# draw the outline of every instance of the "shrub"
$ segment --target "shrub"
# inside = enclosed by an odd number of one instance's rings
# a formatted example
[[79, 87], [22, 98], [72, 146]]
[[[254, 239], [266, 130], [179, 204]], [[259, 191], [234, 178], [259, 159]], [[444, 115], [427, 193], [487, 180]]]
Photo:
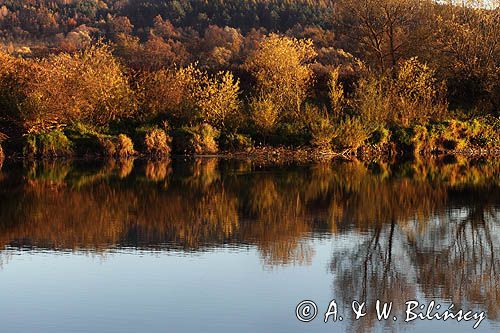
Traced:
[[335, 134], [334, 142], [339, 148], [355, 150], [361, 146], [368, 139], [368, 135], [360, 119], [355, 117], [348, 117], [344, 120], [342, 120], [336, 129]]
[[99, 136], [99, 141], [101, 145], [102, 153], [104, 156], [111, 157], [117, 157], [119, 158], [124, 157], [128, 157], [132, 156], [136, 154], [133, 144], [132, 140], [127, 136], [123, 134], [121, 134], [115, 137], [113, 136]]
[[282, 37], [275, 34], [270, 34], [261, 42], [256, 51], [251, 54], [247, 59], [244, 66], [253, 76], [256, 81], [257, 91], [257, 95], [262, 96], [266, 96], [274, 105], [280, 117], [295, 118], [300, 116], [301, 106], [307, 95], [312, 82], [313, 74], [310, 64], [316, 55], [313, 45], [312, 40], [298, 40], [294, 38]]
[[39, 134], [27, 134], [25, 138], [24, 156], [32, 157], [66, 157], [72, 155], [73, 151], [71, 143], [64, 133], [58, 130], [54, 130], [47, 133]]
[[10, 120], [22, 126], [26, 132], [36, 134], [49, 132], [54, 129], [59, 129], [75, 122], [81, 122], [93, 126], [106, 126], [113, 120], [129, 116], [135, 111], [135, 104], [134, 95], [129, 85], [128, 80], [121, 67], [107, 46], [99, 45], [73, 54], [61, 53], [57, 55], [53, 55], [43, 60], [30, 60], [12, 59], [4, 56], [7, 66], [0, 70], [0, 102], [10, 116]]
[[389, 130], [385, 128], [379, 128], [372, 133], [370, 137], [370, 143], [373, 145], [379, 145], [384, 144], [389, 142], [390, 138], [390, 134], [391, 134]]
[[152, 156], [159, 157], [166, 157], [170, 155], [172, 138], [167, 134], [165, 130], [158, 128], [154, 128], [147, 131], [145, 135], [144, 142], [145, 147], [148, 154]]
[[274, 129], [278, 120], [278, 110], [276, 106], [271, 99], [264, 97], [260, 97], [251, 99], [250, 106], [251, 118], [256, 127], [265, 135], [270, 134]]
[[218, 131], [208, 124], [203, 124], [191, 127], [182, 127], [175, 132], [174, 139], [174, 148], [177, 153], [190, 154], [213, 154], [218, 152], [218, 146], [215, 140], [219, 135], [219, 131]]
[[419, 62], [415, 57], [401, 63], [395, 77], [388, 75], [376, 76], [372, 74], [358, 82], [354, 96], [350, 103], [366, 125], [370, 126], [369, 130], [374, 130], [391, 125], [407, 127], [427, 123], [430, 119], [439, 120], [447, 110], [447, 103], [443, 100], [444, 90], [443, 85], [438, 85], [434, 77], [435, 72], [426, 65]]
[[329, 85], [329, 97], [331, 105], [333, 116], [338, 119], [342, 114], [343, 109], [345, 105], [344, 89], [342, 83], [339, 82], [340, 67], [336, 67], [330, 74]]
[[307, 118], [306, 120], [308, 124], [310, 135], [311, 137], [310, 142], [313, 146], [320, 147], [326, 147], [330, 146], [333, 139], [335, 135], [335, 130], [334, 126], [330, 120], [327, 111], [323, 112], [323, 114], [319, 111], [317, 107], [306, 105], [306, 111], [305, 113]]
[[248, 136], [243, 134], [233, 133], [222, 133], [219, 141], [222, 148], [230, 150], [245, 151], [251, 151], [254, 146], [253, 140]]
[[150, 119], [160, 115], [166, 115], [177, 124], [191, 125], [201, 120], [219, 128], [225, 128], [230, 120], [240, 114], [239, 87], [239, 82], [230, 72], [222, 71], [212, 75], [195, 67], [193, 64], [187, 67], [174, 70], [165, 69], [144, 74], [139, 82], [139, 94], [143, 111], [143, 117]]
[[425, 64], [420, 63], [416, 58], [412, 58], [401, 63], [397, 76], [390, 93], [395, 112], [393, 121], [404, 126], [415, 124], [422, 124], [427, 122], [431, 119], [438, 120], [442, 117], [447, 109], [447, 105], [442, 99], [444, 86], [438, 86], [435, 77], [435, 71], [431, 69]]
[[206, 77], [199, 85], [196, 91], [196, 103], [201, 112], [203, 120], [218, 128], [224, 128], [228, 125], [228, 121], [231, 121], [231, 117], [235, 117], [239, 114], [241, 105], [239, 99], [239, 81], [235, 79], [232, 73], [228, 72], [220, 72], [210, 78]]

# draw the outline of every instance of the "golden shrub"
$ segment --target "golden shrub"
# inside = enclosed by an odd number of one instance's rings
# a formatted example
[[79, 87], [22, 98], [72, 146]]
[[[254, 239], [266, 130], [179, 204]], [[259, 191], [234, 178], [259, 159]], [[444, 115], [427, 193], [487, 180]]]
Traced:
[[263, 40], [255, 52], [249, 56], [244, 66], [255, 78], [257, 82], [257, 93], [265, 95], [275, 104], [281, 116], [298, 117], [300, 113], [301, 106], [307, 95], [313, 79], [313, 72], [310, 65], [316, 55], [311, 40], [300, 40], [293, 38], [279, 36], [275, 34], [271, 34]]
[[191, 125], [199, 120], [209, 123], [214, 126], [221, 128], [226, 126], [228, 118], [235, 115], [240, 111], [239, 90], [239, 82], [230, 72], [224, 71], [219, 72], [214, 75], [209, 75], [206, 71], [202, 71], [194, 65], [190, 65], [176, 70], [166, 69], [144, 74], [139, 83], [141, 102], [145, 117], [154, 117], [161, 114], [168, 115], [174, 122]]
[[98, 138], [101, 146], [103, 155], [109, 157], [118, 157], [120, 158], [125, 157], [129, 157], [137, 154], [134, 148], [133, 143], [131, 139], [127, 136], [123, 134], [121, 134], [116, 137], [101, 136]]
[[201, 112], [203, 120], [219, 128], [226, 127], [228, 118], [237, 115], [240, 109], [239, 92], [239, 80], [235, 79], [231, 72], [223, 71], [210, 78], [205, 75], [202, 82], [199, 82], [195, 91], [195, 95], [196, 103]]
[[276, 124], [278, 120], [278, 110], [276, 106], [270, 98], [264, 97], [253, 98], [250, 103], [250, 109], [252, 121], [253, 121], [257, 128], [265, 133], [270, 133], [274, 129]]
[[145, 144], [147, 153], [153, 156], [158, 157], [165, 157], [169, 155], [171, 150], [170, 143], [171, 145], [172, 137], [168, 136], [165, 130], [159, 128], [155, 128], [150, 130], [146, 133], [144, 142]]
[[340, 67], [336, 67], [330, 74], [329, 87], [329, 97], [333, 114], [337, 118], [341, 116], [343, 108], [345, 103], [344, 90], [342, 83], [339, 80], [340, 71]]
[[129, 116], [135, 111], [135, 100], [127, 78], [118, 62], [113, 56], [108, 46], [104, 45], [98, 45], [73, 54], [63, 53], [41, 60], [29, 60], [17, 59], [4, 54], [0, 55], [2, 62], [0, 73], [1, 103], [10, 115], [10, 120], [17, 122], [29, 133], [42, 133], [61, 128], [73, 122], [79, 122], [94, 126], [104, 126], [116, 119]]
[[425, 123], [432, 119], [440, 119], [447, 110], [447, 104], [442, 96], [444, 95], [443, 86], [439, 85], [435, 77], [435, 72], [426, 65], [421, 63], [416, 58], [412, 58], [401, 63], [395, 77], [387, 75], [376, 76], [372, 74], [368, 77], [361, 79], [357, 85], [355, 95], [351, 103], [369, 129], [374, 130], [392, 124], [403, 126], [408, 126]]

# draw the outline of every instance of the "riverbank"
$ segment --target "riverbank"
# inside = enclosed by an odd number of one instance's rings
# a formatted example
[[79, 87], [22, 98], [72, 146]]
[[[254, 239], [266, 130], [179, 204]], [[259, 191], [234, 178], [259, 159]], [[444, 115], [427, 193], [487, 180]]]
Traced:
[[435, 156], [458, 155], [471, 158], [476, 157], [497, 158], [500, 154], [500, 122], [496, 117], [482, 120], [475, 119], [464, 121], [454, 119], [432, 123], [426, 126], [399, 127], [377, 129], [354, 145], [338, 145], [343, 137], [353, 134], [348, 132], [340, 132], [330, 141], [313, 145], [304, 133], [269, 137], [265, 140], [251, 132], [234, 133], [220, 132], [208, 124], [203, 124], [190, 127], [172, 128], [167, 125], [137, 125], [99, 131], [77, 126], [69, 127], [63, 130], [55, 130], [41, 134], [17, 134], [9, 136], [0, 133], [0, 160], [4, 158], [17, 159], [36, 159], [75, 158], [82, 159], [138, 157], [152, 159], [164, 159], [173, 156], [214, 156], [280, 163], [295, 162], [322, 161], [334, 159], [350, 159], [391, 161], [418, 158], [422, 156]]

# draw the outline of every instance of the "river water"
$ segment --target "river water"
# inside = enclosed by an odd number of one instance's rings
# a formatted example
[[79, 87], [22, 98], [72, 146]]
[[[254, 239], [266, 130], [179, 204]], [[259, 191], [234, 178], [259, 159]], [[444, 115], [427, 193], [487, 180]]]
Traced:
[[[301, 165], [281, 165], [210, 158], [156, 162], [139, 160], [101, 161], [5, 162], [0, 174], [0, 332], [338, 332], [349, 331], [470, 332], [477, 320], [407, 320], [408, 301], [416, 301], [426, 307], [433, 301], [442, 307], [430, 313], [442, 313], [452, 305], [454, 313], [461, 309], [486, 318], [479, 323], [478, 332], [500, 331], [500, 164], [496, 161], [449, 158], [439, 160], [406, 162], [397, 164], [342, 162]], [[310, 323], [297, 320], [297, 305], [304, 300], [314, 301], [318, 314]], [[393, 303], [387, 320], [377, 320], [376, 301]], [[366, 314], [356, 320], [352, 305], [365, 304], [361, 311]], [[331, 300], [338, 312], [323, 321]], [[314, 316], [299, 306], [299, 315], [304, 321]]]

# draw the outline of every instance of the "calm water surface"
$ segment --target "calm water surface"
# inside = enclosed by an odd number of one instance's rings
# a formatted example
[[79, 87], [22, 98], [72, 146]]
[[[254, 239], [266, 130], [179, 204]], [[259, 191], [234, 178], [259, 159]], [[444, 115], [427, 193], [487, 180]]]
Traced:
[[[288, 332], [395, 331], [437, 332], [447, 331], [470, 332], [475, 322], [416, 321], [404, 323], [405, 302], [413, 299], [427, 304], [433, 299], [445, 309], [453, 302], [456, 309], [485, 311], [487, 317], [477, 331], [500, 331], [500, 164], [494, 161], [447, 160], [421, 161], [392, 165], [359, 162], [274, 166], [241, 161], [210, 159], [151, 162], [136, 160], [117, 162], [83, 162], [5, 163], [0, 173], [0, 332]], [[296, 304], [305, 299], [316, 301], [319, 316], [311, 323], [302, 323], [295, 318]], [[394, 302], [391, 315], [399, 319], [378, 322], [374, 307], [377, 299]], [[322, 318], [332, 298], [337, 301], [343, 321], [323, 323]], [[367, 316], [355, 321], [349, 306], [354, 299], [367, 304]]]

